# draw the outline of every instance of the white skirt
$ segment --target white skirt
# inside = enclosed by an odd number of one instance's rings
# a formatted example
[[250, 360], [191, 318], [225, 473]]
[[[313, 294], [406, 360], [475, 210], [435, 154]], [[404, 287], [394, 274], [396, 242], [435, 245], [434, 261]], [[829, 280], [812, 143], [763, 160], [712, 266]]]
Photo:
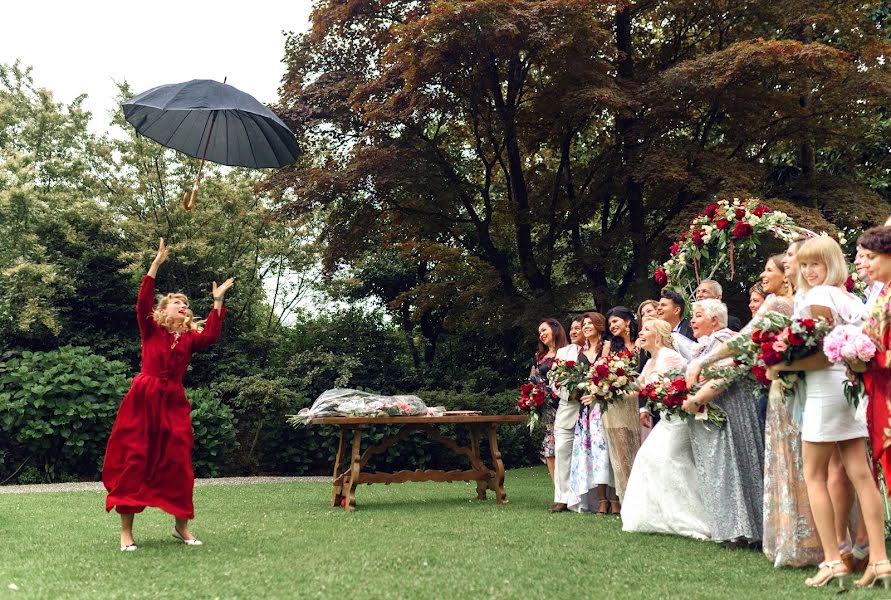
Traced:
[[801, 436], [804, 442], [833, 442], [868, 437], [866, 424], [857, 419], [855, 408], [849, 405], [844, 394], [844, 383], [846, 379], [845, 365], [837, 364], [828, 368], [815, 371], [807, 371], [805, 375], [806, 395]]

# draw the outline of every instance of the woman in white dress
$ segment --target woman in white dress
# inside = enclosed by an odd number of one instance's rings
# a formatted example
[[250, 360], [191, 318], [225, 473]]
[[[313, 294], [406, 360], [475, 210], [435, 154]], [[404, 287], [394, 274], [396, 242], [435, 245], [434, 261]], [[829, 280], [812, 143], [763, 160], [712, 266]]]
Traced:
[[[825, 557], [816, 575], [806, 580], [807, 586], [823, 586], [836, 579], [842, 588], [845, 576], [851, 573], [843, 561], [837, 543], [835, 517], [827, 483], [831, 458], [837, 447], [860, 503], [869, 538], [874, 573], [867, 573], [857, 585], [891, 581], [891, 566], [887, 559], [884, 542], [884, 526], [880, 494], [871, 475], [867, 457], [867, 426], [855, 418], [855, 409], [847, 404], [844, 394], [845, 366], [831, 364], [822, 351], [789, 364], [774, 365], [768, 372], [768, 378], [774, 378], [782, 371], [805, 371], [806, 398], [801, 429], [803, 469], [811, 507]], [[828, 236], [809, 239], [799, 247], [797, 255], [799, 293], [803, 293], [799, 314], [804, 318], [823, 318], [835, 325], [847, 324], [860, 325], [866, 316], [862, 302], [844, 290], [847, 270], [843, 253], [837, 242]]]
[[[697, 478], [688, 425], [679, 417], [668, 419], [663, 416], [644, 442], [636, 456], [625, 493], [621, 513], [623, 531], [672, 534], [707, 540], [710, 534]], [[652, 355], [639, 378], [641, 384], [649, 383], [674, 370], [684, 371], [687, 362], [673, 349], [671, 326], [663, 320], [655, 319], [646, 322], [639, 335], [640, 346]]]

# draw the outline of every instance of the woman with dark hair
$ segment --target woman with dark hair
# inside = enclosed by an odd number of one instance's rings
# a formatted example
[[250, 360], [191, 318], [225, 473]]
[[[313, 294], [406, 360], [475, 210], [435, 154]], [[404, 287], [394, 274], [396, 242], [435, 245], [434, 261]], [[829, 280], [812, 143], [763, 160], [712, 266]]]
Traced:
[[[604, 428], [617, 497], [611, 503], [611, 512], [616, 513], [621, 511], [621, 503], [635, 457], [641, 445], [639, 405], [635, 394], [635, 398], [627, 397], [617, 401], [602, 415], [602, 423]], [[637, 335], [637, 328], [633, 314], [626, 307], [615, 307], [608, 312], [611, 339], [603, 345], [602, 356], [626, 351], [635, 356], [639, 363], [640, 358], [635, 346]]]
[[[566, 333], [560, 322], [552, 318], [545, 318], [540, 321], [538, 328], [538, 346], [530, 372], [529, 378], [530, 382], [548, 386], [548, 378], [551, 367], [559, 349], [567, 345]], [[554, 480], [555, 456], [554, 421], [557, 407], [553, 404], [548, 404], [545, 408], [542, 415], [542, 422], [545, 427], [545, 434], [542, 446], [542, 458], [548, 468], [552, 481]]]
[[[858, 240], [857, 245], [862, 248], [869, 278], [874, 282], [884, 283], [884, 289], [876, 299], [864, 329], [876, 345], [877, 351], [864, 374], [865, 385], [868, 398], [867, 413], [867, 426], [872, 450], [873, 474], [876, 479], [880, 463], [886, 478], [891, 471], [891, 457], [887, 451], [889, 443], [886, 431], [891, 415], [888, 404], [891, 399], [891, 311], [891, 252], [891, 226], [869, 228]], [[891, 565], [886, 561], [872, 562], [858, 585], [872, 585], [877, 579], [886, 584], [891, 577]]]
[[[607, 514], [608, 502], [607, 488], [612, 482], [609, 456], [601, 418], [600, 406], [596, 404], [582, 405], [580, 410], [577, 414], [573, 440], [569, 481], [568, 508], [580, 512], [587, 511], [591, 513], [596, 502], [598, 514]], [[582, 330], [585, 340], [582, 350], [578, 355], [579, 364], [588, 365], [593, 364], [600, 356], [602, 350], [605, 327], [605, 318], [601, 313], [589, 312], [583, 315]]]
[[635, 344], [638, 334], [638, 327], [633, 313], [627, 308], [623, 306], [616, 306], [609, 310], [606, 315], [608, 329], [604, 337], [604, 350], [605, 354], [613, 354], [619, 352], [623, 348], [627, 349], [630, 353], [635, 353]]

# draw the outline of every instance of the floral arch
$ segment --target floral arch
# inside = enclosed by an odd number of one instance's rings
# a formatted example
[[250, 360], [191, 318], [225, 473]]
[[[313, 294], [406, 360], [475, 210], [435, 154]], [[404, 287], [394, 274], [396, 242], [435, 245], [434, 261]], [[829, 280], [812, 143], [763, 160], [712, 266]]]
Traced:
[[795, 224], [794, 220], [785, 213], [772, 209], [756, 198], [728, 200], [724, 199], [708, 205], [702, 214], [697, 215], [683, 234], [670, 248], [671, 257], [655, 270], [654, 279], [661, 288], [669, 285], [686, 293], [691, 297], [702, 279], [714, 279], [717, 273], [729, 269], [729, 280], [733, 280], [735, 273], [735, 261], [737, 256], [754, 256], [765, 236], [772, 236], [787, 243], [800, 236], [813, 237], [819, 234]]

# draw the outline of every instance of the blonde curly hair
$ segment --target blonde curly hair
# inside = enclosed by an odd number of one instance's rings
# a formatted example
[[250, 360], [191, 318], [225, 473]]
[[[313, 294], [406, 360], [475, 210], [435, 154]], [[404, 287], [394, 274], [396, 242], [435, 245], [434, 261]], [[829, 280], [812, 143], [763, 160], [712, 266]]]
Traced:
[[646, 326], [650, 328], [656, 335], [655, 341], [661, 346], [667, 348], [674, 349], [674, 343], [672, 335], [672, 326], [666, 321], [658, 318], [649, 320], [646, 322]]
[[180, 293], [167, 293], [169, 294], [157, 296], [155, 308], [153, 312], [153, 318], [155, 322], [167, 331], [175, 331], [173, 320], [163, 314], [170, 301], [177, 299], [181, 300], [187, 307], [185, 319], [182, 325], [188, 330], [200, 331], [203, 329], [204, 321], [194, 319], [194, 314], [189, 308], [189, 300], [187, 296]]

